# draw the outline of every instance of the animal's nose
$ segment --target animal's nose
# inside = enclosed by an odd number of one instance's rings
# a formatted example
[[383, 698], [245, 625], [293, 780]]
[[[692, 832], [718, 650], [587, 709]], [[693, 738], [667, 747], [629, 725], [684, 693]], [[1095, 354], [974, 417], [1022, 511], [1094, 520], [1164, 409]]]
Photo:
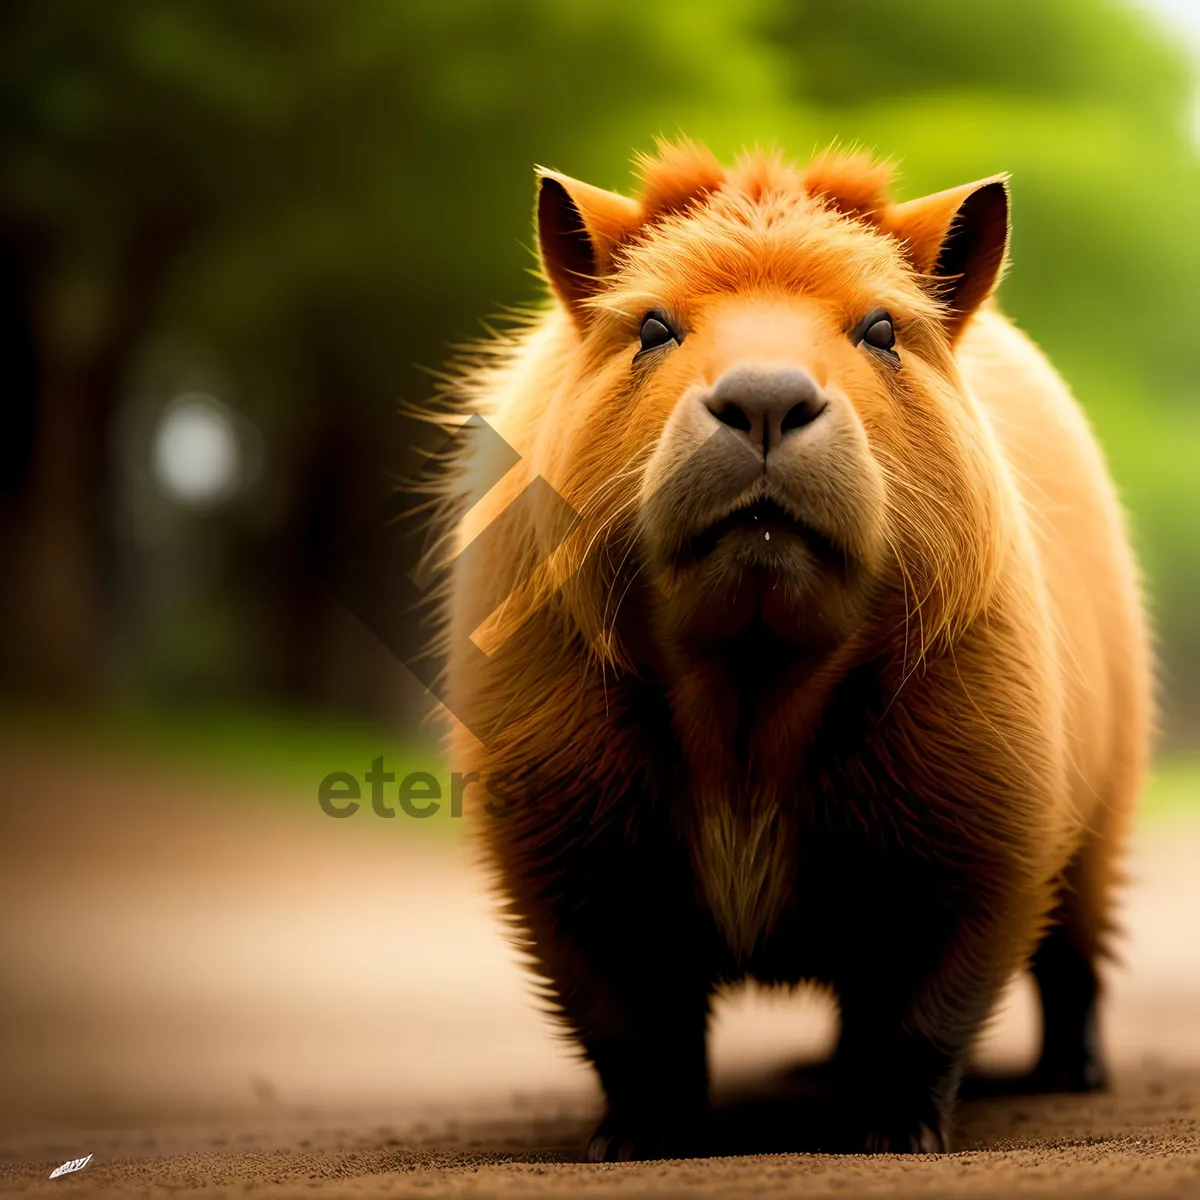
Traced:
[[771, 367], [753, 364], [742, 364], [729, 370], [718, 380], [705, 401], [706, 407], [720, 422], [742, 434], [753, 448], [765, 456], [780, 445], [788, 435], [812, 422], [825, 409], [826, 401], [815, 381], [799, 367]]

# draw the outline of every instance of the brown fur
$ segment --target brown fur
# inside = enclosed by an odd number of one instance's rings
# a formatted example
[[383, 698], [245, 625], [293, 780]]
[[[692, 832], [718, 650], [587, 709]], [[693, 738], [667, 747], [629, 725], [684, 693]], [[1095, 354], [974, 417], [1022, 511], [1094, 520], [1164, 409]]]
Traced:
[[[888, 169], [862, 156], [827, 155], [800, 172], [773, 155], [752, 154], [725, 172], [706, 150], [686, 143], [641, 162], [642, 194], [632, 201], [544, 172], [539, 207], [540, 248], [554, 303], [473, 366], [458, 387], [461, 408], [482, 413], [522, 459], [457, 525], [458, 547], [489, 531], [457, 565], [445, 605], [452, 709], [465, 719], [452, 738], [455, 769], [479, 771], [509, 803], [481, 829], [521, 940], [554, 1008], [600, 1072], [610, 1109], [588, 1156], [624, 1157], [677, 1151], [701, 1125], [706, 1093], [704, 1036], [712, 991], [738, 978], [828, 984], [840, 999], [850, 1146], [900, 1150], [942, 1148], [964, 1058], [1004, 982], [1033, 956], [1047, 1021], [1039, 1078], [1044, 1086], [1094, 1087], [1103, 1078], [1094, 1038], [1095, 961], [1105, 947], [1119, 852], [1143, 777], [1151, 722], [1151, 655], [1122, 514], [1088, 423], [1047, 361], [988, 301], [1005, 263], [1008, 188], [1001, 177], [904, 204], [891, 201]], [[811, 549], [724, 543], [698, 566], [673, 553], [732, 467], [697, 475], [707, 424], [696, 399], [745, 362], [802, 369], [833, 401], [784, 482], [836, 566], [814, 567]], [[892, 314], [901, 366], [893, 371], [846, 334], [876, 306]], [[642, 367], [632, 363], [644, 314], [661, 307], [685, 328], [682, 342]], [[540, 476], [580, 514], [570, 534], [550, 490], [520, 496]], [[456, 488], [488, 469], [481, 452], [459, 461]]]

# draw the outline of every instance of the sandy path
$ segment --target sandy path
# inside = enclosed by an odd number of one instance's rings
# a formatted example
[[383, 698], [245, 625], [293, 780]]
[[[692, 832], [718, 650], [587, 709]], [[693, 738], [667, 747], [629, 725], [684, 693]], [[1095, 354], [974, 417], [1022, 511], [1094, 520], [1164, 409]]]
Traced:
[[[335, 822], [321, 814], [312, 795], [247, 800], [246, 789], [102, 760], [61, 759], [10, 746], [0, 749], [0, 964], [0, 1191], [81, 1195], [503, 1195], [797, 1192], [804, 1195], [1200, 1195], [1200, 820], [1159, 821], [1140, 833], [1127, 905], [1127, 968], [1114, 976], [1106, 1029], [1118, 1080], [1114, 1094], [1097, 1098], [975, 1099], [962, 1106], [958, 1154], [921, 1159], [793, 1154], [593, 1168], [568, 1163], [596, 1115], [598, 1093], [528, 1000], [526, 981], [499, 934], [482, 883], [459, 840], [366, 816]], [[777, 1092], [780, 1066], [821, 1052], [830, 1035], [830, 1013], [818, 999], [738, 994], [720, 1008], [713, 1054], [717, 1089], [728, 1101], [719, 1126], [728, 1149], [801, 1147], [821, 1107], [802, 1098], [761, 1105], [749, 1096]], [[1033, 1008], [1026, 989], [1017, 987], [988, 1037], [982, 1059], [992, 1069], [1017, 1068], [1032, 1052]], [[80, 1173], [49, 1181], [50, 1168], [91, 1151], [94, 1161]]]

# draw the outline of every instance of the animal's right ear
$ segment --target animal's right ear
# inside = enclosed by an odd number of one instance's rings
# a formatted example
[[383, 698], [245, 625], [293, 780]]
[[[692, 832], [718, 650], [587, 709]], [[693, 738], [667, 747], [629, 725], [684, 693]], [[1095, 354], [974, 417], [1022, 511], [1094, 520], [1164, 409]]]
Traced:
[[544, 274], [555, 292], [575, 318], [582, 323], [586, 316], [582, 303], [597, 290], [605, 276], [612, 270], [615, 248], [641, 225], [643, 217], [641, 205], [635, 200], [597, 188], [554, 172], [543, 170], [539, 172], [537, 223], [540, 256]]

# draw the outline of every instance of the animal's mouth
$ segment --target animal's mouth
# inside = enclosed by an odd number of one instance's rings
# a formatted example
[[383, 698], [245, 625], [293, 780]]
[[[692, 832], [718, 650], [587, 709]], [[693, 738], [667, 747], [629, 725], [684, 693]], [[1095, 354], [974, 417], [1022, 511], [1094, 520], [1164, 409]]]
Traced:
[[779, 551], [800, 541], [819, 561], [844, 570], [846, 566], [846, 555], [829, 537], [770, 499], [758, 499], [736, 508], [689, 539], [685, 547], [685, 558], [697, 563], [711, 555], [721, 541], [728, 537], [737, 537], [744, 543], [762, 542], [761, 551], [768, 553], [773, 544]]

